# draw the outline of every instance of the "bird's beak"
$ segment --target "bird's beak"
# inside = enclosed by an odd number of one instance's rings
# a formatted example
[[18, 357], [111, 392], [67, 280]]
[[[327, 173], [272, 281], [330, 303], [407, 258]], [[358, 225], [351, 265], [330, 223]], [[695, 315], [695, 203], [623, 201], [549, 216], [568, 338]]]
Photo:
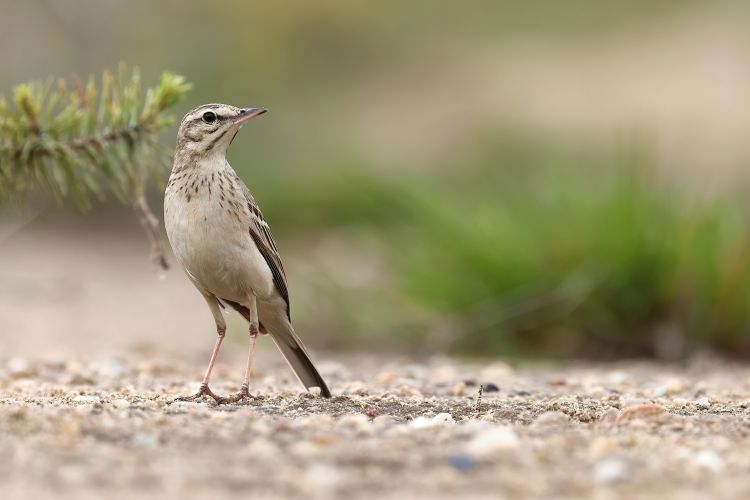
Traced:
[[264, 108], [243, 108], [237, 116], [233, 120], [235, 124], [242, 124], [268, 111]]

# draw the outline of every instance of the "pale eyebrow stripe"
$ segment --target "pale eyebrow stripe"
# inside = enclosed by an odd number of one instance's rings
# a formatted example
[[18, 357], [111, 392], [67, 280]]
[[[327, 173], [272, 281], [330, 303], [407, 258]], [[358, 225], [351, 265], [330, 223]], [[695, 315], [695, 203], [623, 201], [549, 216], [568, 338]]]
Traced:
[[[218, 107], [220, 106], [213, 106], [209, 108], [202, 108], [202, 109], [199, 115], [186, 121], [186, 123], [190, 123], [191, 124], [202, 120], [202, 116], [205, 111], [211, 109], [211, 110], [220, 108]], [[217, 119], [217, 121], [225, 119], [227, 117], [217, 114], [219, 113], [216, 113]]]

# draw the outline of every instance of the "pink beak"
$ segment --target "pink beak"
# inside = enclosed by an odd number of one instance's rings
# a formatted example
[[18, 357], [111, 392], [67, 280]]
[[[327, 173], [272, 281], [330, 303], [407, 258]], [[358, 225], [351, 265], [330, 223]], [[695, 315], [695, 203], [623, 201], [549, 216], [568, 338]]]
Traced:
[[267, 112], [267, 109], [263, 108], [244, 108], [240, 110], [240, 114], [233, 119], [234, 123], [238, 124], [242, 124], [258, 116]]

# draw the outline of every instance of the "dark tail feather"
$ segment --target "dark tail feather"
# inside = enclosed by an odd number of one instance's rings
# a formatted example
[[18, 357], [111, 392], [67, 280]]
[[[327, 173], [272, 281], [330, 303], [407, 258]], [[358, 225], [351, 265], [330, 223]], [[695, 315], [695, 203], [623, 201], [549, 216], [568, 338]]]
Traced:
[[[306, 388], [319, 387], [323, 397], [330, 398], [331, 394], [327, 385], [310, 359], [303, 344], [285, 317], [278, 326], [274, 324], [271, 333], [272, 338], [299, 379]], [[249, 322], [249, 310], [244, 306], [238, 303], [224, 299], [220, 300], [234, 309]], [[261, 332], [265, 330], [264, 326], [260, 325]]]
[[292, 329], [291, 337], [287, 337], [285, 333], [279, 334], [275, 331], [271, 331], [271, 335], [280, 350], [299, 379], [306, 388], [315, 387], [319, 387], [321, 396], [327, 398], [331, 398], [331, 393], [326, 383], [310, 359], [304, 347]]

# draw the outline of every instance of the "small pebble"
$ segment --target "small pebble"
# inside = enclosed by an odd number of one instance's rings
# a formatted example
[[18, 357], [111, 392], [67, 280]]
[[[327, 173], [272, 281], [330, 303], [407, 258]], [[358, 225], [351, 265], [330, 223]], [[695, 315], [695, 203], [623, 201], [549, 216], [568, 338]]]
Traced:
[[477, 458], [487, 458], [499, 455], [513, 454], [519, 450], [520, 446], [520, 441], [518, 437], [511, 427], [507, 426], [497, 426], [477, 433], [466, 446], [465, 452], [471, 456]]
[[671, 402], [673, 406], [678, 408], [682, 408], [689, 404], [689, 400], [688, 400], [684, 398], [675, 398], [671, 400]]
[[596, 464], [594, 470], [594, 479], [597, 483], [604, 484], [610, 484], [622, 482], [626, 480], [630, 477], [630, 468], [627, 462], [620, 458], [607, 458]]
[[124, 399], [116, 399], [111, 401], [111, 403], [113, 407], [120, 409], [125, 409], [130, 407], [131, 405], [129, 401]]
[[461, 472], [466, 472], [474, 468], [476, 464], [476, 462], [473, 457], [467, 454], [463, 453], [456, 453], [449, 455], [448, 460], [452, 467]]
[[552, 425], [550, 426], [570, 424], [570, 417], [562, 412], [552, 411], [547, 412], [543, 413], [536, 418], [533, 425], [540, 426], [545, 426]]
[[600, 417], [599, 422], [606, 424], [614, 424], [617, 420], [620, 413], [616, 408], [608, 408]]
[[346, 479], [346, 474], [333, 465], [322, 463], [312, 463], [304, 472], [305, 484], [309, 484], [319, 496], [321, 490], [325, 491], [334, 489]]
[[340, 427], [351, 429], [360, 432], [366, 432], [371, 431], [372, 427], [369, 418], [363, 414], [348, 414], [339, 418], [337, 422]]
[[619, 415], [617, 416], [616, 421], [618, 423], [636, 419], [641, 419], [650, 417], [664, 413], [665, 410], [663, 406], [655, 404], [641, 404], [629, 406], [620, 411]]
[[663, 384], [654, 389], [653, 393], [654, 397], [662, 397], [672, 395], [679, 393], [683, 391], [685, 387], [685, 385], [683, 381], [677, 378], [670, 378]]
[[455, 421], [451, 415], [447, 413], [440, 413], [433, 417], [420, 416], [411, 421], [409, 424], [410, 428], [419, 429], [432, 428], [455, 424]]
[[100, 403], [102, 399], [98, 396], [84, 395], [80, 395], [73, 398], [73, 402], [80, 404], [93, 404]]
[[493, 383], [486, 383], [488, 384], [483, 384], [483, 392], [487, 393], [494, 392], [499, 392], [500, 388], [499, 390], [499, 386]]
[[704, 396], [695, 400], [694, 403], [698, 408], [702, 409], [706, 409], [710, 408], [711, 404], [711, 403], [708, 397]]
[[308, 392], [312, 395], [316, 397], [320, 397], [321, 393], [321, 388], [319, 387], [310, 387], [309, 389], [308, 387]]
[[390, 370], [385, 371], [381, 372], [375, 376], [375, 382], [382, 385], [388, 385], [392, 383], [396, 379], [397, 375], [396, 371]]
[[594, 386], [596, 387], [592, 387], [589, 391], [589, 395], [593, 398], [599, 399], [602, 398], [607, 395], [607, 393], [606, 389], [600, 386]]
[[700, 469], [715, 473], [721, 472], [725, 467], [725, 462], [716, 452], [709, 450], [702, 450], [693, 457], [692, 463]]
[[431, 418], [421, 416], [414, 419], [409, 423], [409, 427], [416, 429], [431, 428], [435, 426]]
[[432, 419], [435, 423], [443, 425], [448, 425], [455, 424], [455, 421], [452, 416], [448, 413], [439, 413]]
[[11, 358], [7, 363], [7, 369], [10, 375], [14, 378], [23, 378], [30, 377], [34, 375], [34, 371], [30, 364], [26, 359], [20, 358]]
[[401, 396], [410, 396], [423, 397], [422, 392], [417, 389], [413, 387], [406, 385], [401, 385], [398, 390], [398, 394]]
[[611, 438], [602, 436], [597, 438], [591, 443], [589, 447], [589, 451], [594, 458], [601, 458], [610, 455], [616, 451], [619, 447], [617, 441]]
[[[303, 428], [312, 428], [316, 429], [332, 427], [335, 423], [333, 418], [326, 414], [311, 414], [294, 420], [294, 425]], [[346, 415], [339, 419], [339, 424], [348, 427], [354, 427], [358, 428], [362, 425], [360, 415]]]
[[158, 438], [153, 434], [140, 432], [135, 434], [132, 438], [132, 442], [135, 446], [139, 447], [148, 448], [156, 448], [159, 443]]
[[458, 382], [460, 383], [455, 384], [452, 389], [452, 394], [455, 396], [463, 396], [465, 393], [466, 388], [466, 384], [463, 382]]
[[632, 384], [631, 380], [627, 373], [620, 371], [613, 371], [608, 374], [606, 378], [610, 384], [617, 386], [627, 386]]

